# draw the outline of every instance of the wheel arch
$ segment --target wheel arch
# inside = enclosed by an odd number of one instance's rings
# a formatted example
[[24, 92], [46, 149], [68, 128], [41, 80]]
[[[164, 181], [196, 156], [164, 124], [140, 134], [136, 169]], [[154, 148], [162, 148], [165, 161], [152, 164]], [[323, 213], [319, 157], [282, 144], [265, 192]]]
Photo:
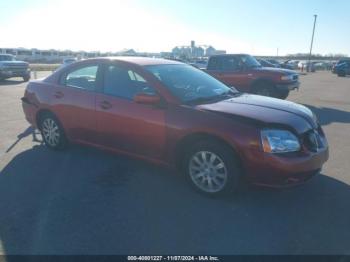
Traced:
[[38, 110], [35, 117], [35, 121], [38, 129], [40, 130], [40, 123], [42, 119], [43, 116], [47, 114], [50, 114], [54, 116], [57, 120], [61, 126], [62, 128], [63, 126], [61, 122], [55, 113], [50, 110], [46, 108], [44, 108], [39, 110]]
[[195, 132], [197, 133], [192, 133], [187, 135], [180, 140], [177, 144], [175, 148], [175, 162], [176, 166], [181, 168], [183, 165], [184, 155], [185, 157], [188, 149], [193, 145], [201, 141], [212, 141], [221, 145], [225, 147], [230, 150], [232, 154], [236, 157], [239, 165], [242, 171], [244, 171], [243, 165], [243, 161], [242, 157], [238, 152], [238, 151], [233, 145], [229, 143], [224, 139], [216, 135], [211, 134], [202, 132]]

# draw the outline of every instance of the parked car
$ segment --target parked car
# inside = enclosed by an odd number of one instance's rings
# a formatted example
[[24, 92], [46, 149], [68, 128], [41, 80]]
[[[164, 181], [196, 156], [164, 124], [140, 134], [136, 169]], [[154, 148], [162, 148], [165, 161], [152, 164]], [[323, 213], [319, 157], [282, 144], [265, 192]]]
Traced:
[[295, 68], [295, 66], [289, 63], [289, 60], [286, 61], [281, 63], [280, 62], [280, 67], [285, 69], [294, 70]]
[[65, 58], [63, 61], [63, 64], [67, 65], [77, 61], [77, 58], [73, 57], [69, 58]]
[[311, 72], [315, 72], [316, 71], [315, 64], [314, 62], [304, 61], [300, 61], [298, 64], [298, 68], [303, 71]]
[[30, 77], [30, 72], [29, 65], [27, 62], [21, 61], [17, 61], [15, 57], [15, 56], [8, 54], [0, 54], [0, 81], [3, 80], [14, 77], [22, 77], [25, 82], [29, 81]]
[[346, 61], [342, 63], [337, 65], [337, 70], [336, 68], [337, 74], [340, 77], [345, 77], [346, 75], [350, 75], [350, 60], [349, 60], [347, 61]]
[[256, 59], [260, 64], [261, 66], [266, 67], [273, 67], [273, 68], [277, 66], [273, 64], [264, 59]]
[[205, 69], [207, 66], [208, 61], [204, 60], [197, 60], [195, 61], [194, 61], [190, 63], [189, 64], [199, 69]]
[[267, 59], [267, 61], [274, 65], [276, 66], [274, 67], [281, 68], [281, 63], [278, 61], [274, 59]]
[[234, 191], [238, 188], [240, 179], [244, 178], [254, 184], [276, 187], [296, 185], [302, 183], [317, 174], [328, 157], [327, 140], [314, 114], [307, 107], [277, 99], [240, 93], [230, 88], [204, 72], [186, 64], [168, 60], [132, 57], [111, 58], [90, 59], [69, 65], [43, 80], [31, 81], [26, 88], [22, 103], [25, 116], [29, 123], [41, 131], [45, 145], [56, 150], [65, 148], [68, 142], [90, 145], [110, 151], [136, 157], [170, 167], [178, 167], [193, 186], [201, 192], [213, 195]]
[[258, 61], [252, 56], [245, 54], [234, 54], [232, 55], [217, 55], [209, 58], [208, 66], [206, 72], [213, 76], [224, 83], [229, 86], [233, 86], [240, 91], [250, 93], [284, 99], [288, 96], [290, 91], [299, 88], [299, 76], [295, 71], [278, 68], [272, 68], [262, 67]]
[[341, 65], [346, 62], [346, 64], [349, 60], [350, 62], [350, 58], [343, 58], [345, 59], [341, 59], [334, 64], [332, 68], [332, 71], [334, 74], [338, 74], [338, 69], [339, 65]]
[[67, 58], [63, 60], [63, 63], [55, 70], [58, 70], [64, 67], [77, 61], [77, 59], [73, 57], [71, 58]]
[[299, 61], [297, 60], [288, 60], [283, 63], [286, 64], [287, 64], [291, 70], [296, 70], [298, 69], [298, 65]]

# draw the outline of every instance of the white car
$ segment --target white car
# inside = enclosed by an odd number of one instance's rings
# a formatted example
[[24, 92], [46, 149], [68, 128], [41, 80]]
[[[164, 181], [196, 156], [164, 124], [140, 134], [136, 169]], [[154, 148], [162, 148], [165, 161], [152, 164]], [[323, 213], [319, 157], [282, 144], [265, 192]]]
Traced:
[[307, 69], [309, 68], [309, 71], [313, 72], [315, 72], [315, 63], [311, 61], [309, 65], [309, 61], [303, 60], [305, 61], [301, 61], [298, 63], [298, 67], [300, 70], [304, 69], [302, 70], [308, 71]]

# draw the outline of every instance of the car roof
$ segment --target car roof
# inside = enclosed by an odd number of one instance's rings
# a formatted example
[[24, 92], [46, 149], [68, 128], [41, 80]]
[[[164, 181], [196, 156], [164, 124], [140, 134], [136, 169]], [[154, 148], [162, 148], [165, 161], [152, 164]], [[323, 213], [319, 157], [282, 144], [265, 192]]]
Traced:
[[118, 56], [114, 57], [109, 57], [93, 58], [87, 59], [83, 61], [119, 61], [137, 65], [142, 66], [152, 65], [171, 64], [183, 64], [183, 63], [176, 61], [157, 58], [142, 57], [130, 56], [132, 57], [124, 56]]
[[209, 57], [222, 57], [237, 56], [245, 56], [249, 54], [239, 53], [237, 54], [223, 54], [213, 55]]

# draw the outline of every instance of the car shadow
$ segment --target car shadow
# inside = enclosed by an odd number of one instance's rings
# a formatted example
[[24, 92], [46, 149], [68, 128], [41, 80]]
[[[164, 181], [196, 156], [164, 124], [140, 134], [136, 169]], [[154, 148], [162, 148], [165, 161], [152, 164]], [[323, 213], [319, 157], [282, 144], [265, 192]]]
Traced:
[[[42, 143], [42, 139], [39, 131], [33, 127], [31, 126], [30, 126], [20, 134], [17, 136], [17, 140], [7, 148], [6, 153], [10, 152], [22, 139], [30, 135], [32, 136], [32, 141], [34, 142], [38, 142]], [[40, 138], [37, 137], [39, 136]]]
[[316, 115], [321, 125], [327, 125], [333, 123], [350, 123], [350, 112], [338, 109], [326, 107], [316, 107], [311, 105], [305, 104], [303, 104], [312, 110]]
[[[0, 251], [5, 254], [170, 254], [350, 254], [350, 236], [349, 232], [350, 210], [350, 186], [330, 176], [319, 175], [304, 185], [284, 190], [267, 190], [245, 187], [238, 194], [222, 198], [208, 198], [194, 191], [185, 183], [183, 178], [174, 172], [142, 162], [88, 148], [73, 146], [65, 152], [50, 151], [41, 145], [37, 145], [17, 155], [8, 163], [0, 173]], [[11, 261], [12, 257], [8, 256], [6, 261]]]

